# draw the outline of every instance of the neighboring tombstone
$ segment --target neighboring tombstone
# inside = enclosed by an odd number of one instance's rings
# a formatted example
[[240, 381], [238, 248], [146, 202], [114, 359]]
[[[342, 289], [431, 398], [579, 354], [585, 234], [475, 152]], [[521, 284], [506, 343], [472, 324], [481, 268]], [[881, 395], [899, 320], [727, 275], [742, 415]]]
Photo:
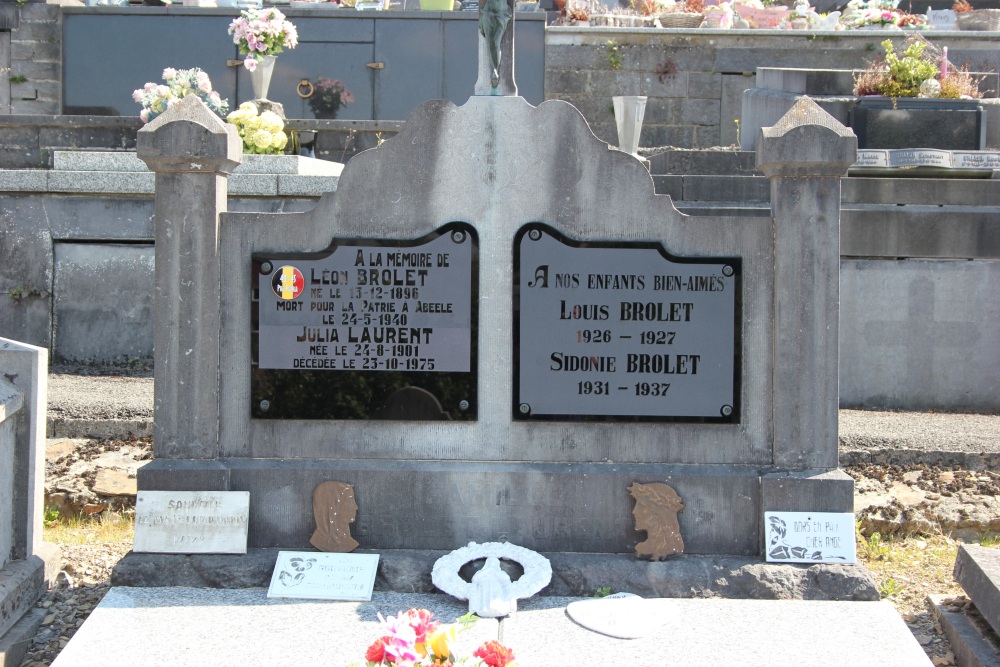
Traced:
[[57, 548], [42, 541], [42, 526], [45, 459], [44, 455], [47, 371], [47, 350], [0, 338], [0, 663], [17, 665], [45, 615], [44, 610], [34, 608], [36, 601], [44, 594], [59, 568], [59, 553]]

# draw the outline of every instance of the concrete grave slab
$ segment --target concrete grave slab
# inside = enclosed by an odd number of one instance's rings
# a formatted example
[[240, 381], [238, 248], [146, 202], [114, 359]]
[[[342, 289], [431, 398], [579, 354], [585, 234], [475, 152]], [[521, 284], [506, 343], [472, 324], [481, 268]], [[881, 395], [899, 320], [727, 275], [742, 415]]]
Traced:
[[775, 665], [880, 665], [884, 667], [913, 667], [932, 664], [890, 602], [833, 602], [697, 599], [647, 599], [645, 613], [661, 625], [661, 631], [636, 640], [617, 639], [593, 632], [571, 621], [564, 608], [576, 598], [536, 598], [525, 602], [521, 611], [502, 624], [504, 643], [513, 649], [520, 665], [606, 665], [610, 655], [619, 664], [697, 665], [701, 667], [771, 667]]
[[[112, 588], [56, 659], [52, 667], [133, 667], [139, 665], [174, 667], [211, 664], [220, 667], [248, 667], [256, 665], [284, 665], [300, 667], [327, 667], [363, 661], [366, 648], [383, 634], [377, 614], [388, 616], [412, 608], [427, 608], [440, 621], [449, 623], [466, 613], [465, 604], [443, 595], [375, 593], [371, 602], [339, 602], [267, 599], [265, 590], [223, 590], [180, 588], [116, 588]], [[481, 619], [473, 628], [459, 635], [458, 652], [468, 655], [485, 640], [498, 638], [498, 622]], [[115, 650], [109, 650], [108, 639], [115, 636]]]

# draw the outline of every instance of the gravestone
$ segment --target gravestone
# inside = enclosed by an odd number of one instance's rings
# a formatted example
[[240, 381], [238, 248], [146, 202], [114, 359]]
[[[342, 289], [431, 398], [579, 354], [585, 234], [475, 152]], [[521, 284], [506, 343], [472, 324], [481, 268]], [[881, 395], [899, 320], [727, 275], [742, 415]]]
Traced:
[[47, 353], [44, 349], [0, 338], [0, 664], [17, 665], [46, 614], [43, 609], [34, 609], [35, 602], [44, 594], [59, 568], [59, 553], [57, 548], [42, 541], [42, 529], [46, 384], [47, 378]]
[[[226, 213], [225, 178], [240, 158], [235, 134], [191, 97], [139, 131], [139, 155], [156, 173], [156, 459], [139, 473], [140, 489], [244, 490], [250, 493], [249, 549], [307, 549], [313, 532], [312, 491], [330, 478], [353, 485], [358, 509], [354, 535], [362, 550], [450, 550], [473, 541], [508, 541], [536, 551], [630, 555], [642, 536], [633, 529], [630, 484], [667, 483], [685, 503], [678, 519], [685, 554], [763, 559], [763, 511], [851, 512], [854, 482], [837, 469], [837, 359], [840, 179], [855, 160], [856, 142], [851, 133], [807, 99], [761, 136], [757, 167], [772, 180], [772, 218], [687, 217], [657, 194], [641, 162], [596, 139], [575, 107], [555, 100], [534, 108], [514, 93], [511, 54], [503, 51], [498, 88], [490, 88], [482, 56], [477, 94], [461, 107], [440, 100], [419, 106], [398, 136], [350, 160], [337, 188], [305, 214]], [[438, 402], [410, 413], [387, 409], [402, 393]]]

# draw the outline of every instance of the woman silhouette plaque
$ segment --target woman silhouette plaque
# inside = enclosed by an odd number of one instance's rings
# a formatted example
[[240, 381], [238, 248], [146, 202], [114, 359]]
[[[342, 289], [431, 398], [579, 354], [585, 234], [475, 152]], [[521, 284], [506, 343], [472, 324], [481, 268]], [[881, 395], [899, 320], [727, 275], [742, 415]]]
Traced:
[[647, 539], [635, 546], [637, 557], [663, 561], [667, 556], [678, 553], [683, 553], [684, 545], [680, 530], [677, 514], [684, 508], [684, 504], [676, 492], [669, 486], [663, 483], [651, 483], [647, 484], [633, 483], [629, 488], [630, 493], [636, 502], [633, 512], [636, 531], [647, 531]]
[[328, 481], [319, 484], [313, 492], [313, 506], [316, 529], [309, 542], [318, 550], [326, 552], [347, 553], [357, 548], [360, 544], [350, 535], [350, 526], [355, 520], [358, 508], [356, 503], [353, 486], [344, 482]]

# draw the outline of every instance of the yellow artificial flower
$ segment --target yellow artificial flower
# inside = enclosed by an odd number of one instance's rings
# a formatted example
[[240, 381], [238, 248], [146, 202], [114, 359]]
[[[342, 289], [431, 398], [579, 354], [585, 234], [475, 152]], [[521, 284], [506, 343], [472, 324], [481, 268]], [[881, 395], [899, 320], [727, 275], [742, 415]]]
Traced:
[[457, 638], [457, 629], [455, 625], [442, 625], [427, 636], [427, 644], [433, 654], [437, 658], [446, 659], [452, 654]]

